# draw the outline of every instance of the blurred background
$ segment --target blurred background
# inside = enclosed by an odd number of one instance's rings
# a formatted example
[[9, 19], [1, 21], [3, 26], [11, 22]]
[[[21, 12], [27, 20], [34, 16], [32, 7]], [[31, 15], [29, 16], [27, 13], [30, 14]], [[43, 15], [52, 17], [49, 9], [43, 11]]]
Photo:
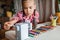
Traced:
[[[40, 18], [39, 19], [44, 22], [47, 21], [49, 21], [49, 16], [52, 14], [56, 14], [54, 13], [59, 12], [60, 8], [59, 5], [60, 7], [60, 0], [35, 0], [37, 7], [37, 9], [40, 15]], [[11, 11], [12, 12], [12, 16], [13, 15], [20, 10], [22, 10], [22, 7], [21, 0], [0, 0], [0, 16], [1, 16], [6, 16], [7, 11]], [[5, 15], [3, 15], [3, 14], [4, 14]]]

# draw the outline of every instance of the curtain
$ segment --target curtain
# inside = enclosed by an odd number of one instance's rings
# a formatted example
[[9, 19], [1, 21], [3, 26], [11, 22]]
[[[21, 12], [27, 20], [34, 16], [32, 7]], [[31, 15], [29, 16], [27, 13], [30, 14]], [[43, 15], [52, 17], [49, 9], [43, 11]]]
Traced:
[[14, 6], [15, 12], [21, 11], [22, 9], [22, 5], [21, 1], [23, 0], [14, 0]]
[[55, 12], [58, 12], [58, 8], [59, 10], [58, 5], [58, 0], [55, 0]]
[[[53, 6], [52, 2], [53, 4], [52, 0], [38, 0], [39, 11], [40, 15], [40, 20], [43, 22], [50, 21], [50, 15], [53, 14], [53, 9], [55, 8], [52, 8], [56, 6]], [[54, 3], [54, 5], [55, 5], [55, 4]], [[54, 9], [54, 11], [55, 11], [55, 10]]]

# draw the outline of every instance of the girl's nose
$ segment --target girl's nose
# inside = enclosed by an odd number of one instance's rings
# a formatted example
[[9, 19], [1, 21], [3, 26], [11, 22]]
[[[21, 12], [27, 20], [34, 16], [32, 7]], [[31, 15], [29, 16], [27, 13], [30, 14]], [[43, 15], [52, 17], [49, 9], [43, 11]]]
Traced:
[[31, 10], [28, 8], [27, 11], [28, 12]]

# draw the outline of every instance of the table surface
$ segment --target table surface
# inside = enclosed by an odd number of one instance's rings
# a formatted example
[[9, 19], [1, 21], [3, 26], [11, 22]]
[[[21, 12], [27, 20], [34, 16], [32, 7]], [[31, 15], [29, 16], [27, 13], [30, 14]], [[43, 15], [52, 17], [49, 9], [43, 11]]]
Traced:
[[[60, 40], [60, 26], [57, 25], [54, 29], [47, 32], [41, 34], [36, 38], [28, 38], [25, 40]], [[47, 24], [51, 24], [48, 22], [40, 24], [37, 25], [38, 27], [43, 26]]]

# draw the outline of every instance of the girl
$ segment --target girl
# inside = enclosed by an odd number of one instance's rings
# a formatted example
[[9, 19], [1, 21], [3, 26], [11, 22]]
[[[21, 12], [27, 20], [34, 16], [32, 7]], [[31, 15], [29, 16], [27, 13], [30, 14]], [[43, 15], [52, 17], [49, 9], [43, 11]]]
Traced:
[[33, 21], [34, 17], [37, 23], [38, 21], [39, 23], [38, 17], [39, 19], [39, 14], [36, 10], [36, 6], [34, 2], [34, 0], [23, 0], [22, 3], [23, 11], [19, 11], [10, 21], [5, 23], [4, 25], [4, 29], [9, 30], [15, 23], [20, 21], [20, 22], [24, 20], [31, 20], [29, 21], [33, 23]]
[[[4, 25], [4, 29], [9, 30], [13, 24], [16, 24], [14, 23], [21, 21], [19, 22], [26, 20], [31, 20], [29, 21], [33, 23], [34, 20], [33, 19], [35, 18], [37, 23], [38, 21], [39, 23], [38, 17], [39, 19], [39, 14], [36, 10], [36, 6], [34, 2], [34, 0], [22, 0], [22, 5], [23, 11], [19, 11], [10, 21], [5, 23]], [[15, 31], [9, 31], [5, 33], [7, 35], [11, 37], [7, 39], [15, 38]]]

